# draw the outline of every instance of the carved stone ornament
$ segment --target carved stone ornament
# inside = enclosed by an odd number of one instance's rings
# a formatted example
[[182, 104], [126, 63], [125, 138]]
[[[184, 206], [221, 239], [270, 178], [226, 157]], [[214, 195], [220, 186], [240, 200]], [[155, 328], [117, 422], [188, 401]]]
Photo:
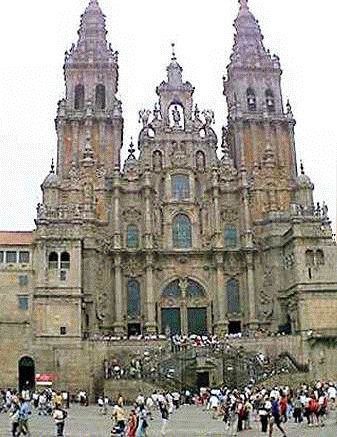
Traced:
[[124, 275], [127, 277], [137, 277], [142, 275], [143, 271], [142, 263], [139, 258], [131, 257], [121, 265], [122, 270]]
[[174, 142], [172, 145], [172, 151], [170, 154], [171, 167], [185, 167], [187, 164], [188, 160], [186, 150], [186, 146], [184, 143], [180, 142]]
[[242, 270], [242, 262], [239, 254], [233, 253], [227, 253], [224, 258], [224, 271], [226, 275], [231, 276], [236, 276], [240, 274]]
[[235, 223], [238, 218], [238, 212], [236, 208], [224, 207], [221, 211], [222, 218], [225, 223]]
[[141, 211], [140, 211], [133, 207], [129, 207], [125, 209], [124, 209], [122, 213], [123, 218], [127, 221], [131, 221], [133, 220], [137, 222], [138, 221], [141, 219], [142, 215]]
[[258, 304], [259, 302], [258, 308], [259, 306], [259, 319], [262, 321], [267, 322], [265, 321], [270, 321], [273, 315], [274, 309], [274, 305], [273, 298], [271, 294], [262, 289], [261, 291], [260, 289]]
[[273, 267], [266, 267], [263, 276], [263, 285], [265, 289], [268, 288], [272, 287], [274, 282]]

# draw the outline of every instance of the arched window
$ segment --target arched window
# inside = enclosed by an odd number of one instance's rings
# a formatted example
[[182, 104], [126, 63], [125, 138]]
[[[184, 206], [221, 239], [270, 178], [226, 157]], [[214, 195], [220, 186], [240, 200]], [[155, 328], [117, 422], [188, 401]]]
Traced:
[[205, 296], [205, 291], [204, 289], [200, 284], [195, 281], [191, 279], [188, 279], [187, 292], [188, 297], [196, 298]]
[[100, 84], [96, 86], [95, 105], [96, 109], [102, 110], [105, 109], [106, 105], [106, 95], [105, 86], [101, 84]]
[[162, 296], [166, 298], [180, 298], [182, 294], [182, 287], [186, 287], [186, 296], [192, 298], [199, 298], [205, 296], [205, 289], [197, 282], [193, 280], [188, 278], [186, 283], [183, 285], [181, 281], [177, 279], [171, 282], [164, 288], [162, 292]]
[[58, 254], [56, 252], [52, 252], [49, 254], [48, 261], [48, 268], [51, 269], [58, 269]]
[[310, 267], [314, 266], [314, 252], [311, 250], [307, 250], [305, 254], [305, 258], [306, 266]]
[[129, 225], [127, 228], [127, 247], [130, 248], [138, 248], [139, 244], [139, 234], [138, 229], [136, 225]]
[[171, 282], [163, 289], [162, 293], [162, 297], [167, 298], [179, 298], [181, 295], [181, 290], [179, 284], [179, 280], [175, 280]]
[[319, 248], [316, 252], [316, 264], [319, 265], [324, 265], [325, 261], [324, 260], [324, 254], [322, 250], [320, 249]]
[[68, 252], [63, 252], [61, 255], [61, 269], [67, 270], [65, 269], [70, 269], [70, 256]]
[[257, 107], [256, 102], [256, 98], [254, 90], [252, 88], [248, 88], [247, 91], [247, 102], [248, 110], [251, 111], [256, 111]]
[[237, 245], [237, 231], [235, 227], [231, 227], [229, 226], [225, 228], [224, 237], [225, 247], [236, 247]]
[[179, 175], [174, 175], [171, 177], [172, 193], [172, 197], [177, 200], [182, 200], [187, 199], [190, 197], [190, 193], [189, 176], [185, 175], [177, 174]]
[[133, 279], [129, 279], [127, 285], [127, 311], [128, 319], [131, 320], [136, 320], [140, 318], [141, 314], [141, 302], [140, 289], [140, 285], [138, 281]]
[[275, 103], [274, 96], [273, 92], [269, 89], [267, 89], [265, 93], [266, 100], [266, 104], [268, 112], [275, 112]]
[[182, 214], [178, 214], [174, 219], [172, 228], [173, 240], [173, 247], [181, 249], [186, 248], [191, 248], [192, 244], [192, 228], [190, 219], [186, 215]]
[[75, 90], [74, 109], [76, 110], [80, 110], [84, 108], [85, 92], [84, 86], [82, 84], [78, 84], [77, 86], [76, 84]]
[[231, 313], [239, 313], [240, 311], [240, 296], [239, 285], [238, 281], [234, 279], [229, 279], [226, 286], [227, 294], [227, 300], [228, 312]]

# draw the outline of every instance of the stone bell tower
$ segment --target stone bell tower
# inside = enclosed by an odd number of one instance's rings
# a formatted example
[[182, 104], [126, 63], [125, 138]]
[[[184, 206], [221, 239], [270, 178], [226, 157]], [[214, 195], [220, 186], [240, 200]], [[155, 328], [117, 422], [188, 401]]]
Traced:
[[227, 70], [227, 76], [224, 80], [224, 93], [226, 97], [228, 108], [228, 124], [227, 141], [230, 146], [235, 165], [238, 169], [243, 162], [246, 167], [248, 174], [254, 182], [251, 187], [256, 207], [253, 213], [253, 219], [262, 219], [266, 212], [288, 210], [293, 196], [294, 184], [297, 173], [296, 157], [294, 139], [294, 130], [295, 122], [288, 102], [284, 111], [281, 88], [281, 69], [279, 59], [276, 55], [271, 55], [263, 43], [263, 36], [258, 22], [250, 11], [246, 0], [240, 0], [240, 9], [234, 24], [236, 32], [233, 50]]
[[80, 28], [78, 33], [79, 37], [77, 44], [72, 46], [69, 52], [66, 52], [64, 68], [66, 91], [66, 98], [60, 101], [56, 121], [56, 127], [58, 139], [58, 153], [57, 172], [59, 176], [64, 177], [72, 166], [78, 166], [85, 149], [89, 144], [95, 155], [101, 161], [97, 164], [104, 167], [107, 174], [111, 174], [114, 167], [120, 165], [120, 151], [122, 144], [122, 138], [123, 122], [121, 104], [116, 97], [118, 86], [118, 53], [112, 49], [106, 38], [105, 18], [97, 0], [90, 0], [89, 4], [81, 18]]

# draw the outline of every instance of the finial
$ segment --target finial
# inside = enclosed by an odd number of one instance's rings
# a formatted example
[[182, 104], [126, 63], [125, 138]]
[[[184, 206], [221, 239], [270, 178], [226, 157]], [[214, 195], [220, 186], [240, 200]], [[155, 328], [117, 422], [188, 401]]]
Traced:
[[301, 174], [304, 175], [305, 174], [304, 167], [302, 159], [300, 162], [300, 166]]
[[172, 61], [176, 61], [177, 60], [175, 50], [175, 43], [171, 43], [172, 51], [172, 55], [171, 59]]
[[133, 137], [131, 137], [130, 143], [128, 151], [129, 154], [127, 159], [136, 159], [135, 154], [134, 155], [135, 151], [135, 148], [133, 142]]
[[51, 168], [50, 173], [54, 174], [55, 172], [54, 160], [52, 157]]
[[242, 8], [244, 8], [248, 9], [248, 0], [239, 0], [239, 3]]

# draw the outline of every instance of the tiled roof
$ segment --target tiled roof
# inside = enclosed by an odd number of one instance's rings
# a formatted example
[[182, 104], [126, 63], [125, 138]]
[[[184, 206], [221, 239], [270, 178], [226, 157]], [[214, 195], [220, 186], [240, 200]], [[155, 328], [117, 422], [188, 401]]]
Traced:
[[0, 245], [7, 245], [18, 246], [25, 245], [23, 246], [31, 245], [33, 240], [33, 232], [7, 231], [0, 231]]

